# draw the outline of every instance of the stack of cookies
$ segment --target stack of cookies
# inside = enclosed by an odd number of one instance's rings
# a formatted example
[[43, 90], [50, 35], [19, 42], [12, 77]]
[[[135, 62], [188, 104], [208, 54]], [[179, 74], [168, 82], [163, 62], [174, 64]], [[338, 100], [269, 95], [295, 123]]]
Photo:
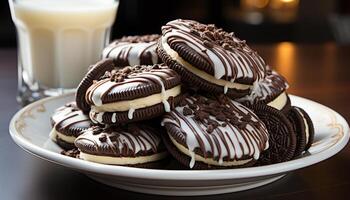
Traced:
[[303, 109], [292, 106], [286, 90], [288, 85], [285, 79], [267, 65], [263, 59], [242, 40], [238, 39], [233, 33], [229, 33], [213, 25], [206, 25], [190, 20], [178, 20], [170, 21], [162, 27], [162, 35], [128, 36], [113, 42], [102, 51], [103, 59], [91, 67], [77, 89], [76, 101], [58, 108], [51, 118], [52, 130], [50, 136], [59, 146], [69, 151], [64, 153], [84, 160], [105, 164], [157, 168], [163, 168], [166, 160], [176, 160], [183, 168], [198, 169], [236, 168], [272, 164], [287, 161], [298, 157], [308, 150], [313, 142], [314, 130], [312, 122], [308, 115]]

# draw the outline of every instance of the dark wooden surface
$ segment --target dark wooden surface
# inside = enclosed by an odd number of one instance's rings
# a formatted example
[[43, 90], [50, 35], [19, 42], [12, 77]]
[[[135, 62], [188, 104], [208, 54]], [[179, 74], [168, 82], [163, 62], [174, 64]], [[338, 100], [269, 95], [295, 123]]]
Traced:
[[[16, 90], [16, 53], [14, 49], [0, 49], [0, 182], [0, 199], [32, 199], [36, 200], [47, 199], [79, 199], [83, 198], [116, 199], [164, 199], [164, 197], [134, 193], [109, 187], [91, 180], [84, 175], [67, 168], [37, 158], [21, 150], [11, 139], [8, 132], [8, 124], [13, 114], [20, 108], [15, 100]], [[315, 45], [297, 45], [290, 43], [281, 43], [267, 46], [254, 46], [266, 60], [272, 66], [290, 81], [290, 93], [306, 97], [326, 105], [340, 112], [346, 119], [350, 120], [349, 94], [350, 90], [350, 46], [339, 47], [333, 44]], [[350, 150], [348, 145], [341, 153], [325, 161], [310, 167], [293, 172], [286, 177], [270, 185], [239, 193], [201, 197], [191, 197], [187, 199], [302, 199], [349, 199], [350, 189]], [[175, 197], [167, 197], [167, 199], [175, 199]]]

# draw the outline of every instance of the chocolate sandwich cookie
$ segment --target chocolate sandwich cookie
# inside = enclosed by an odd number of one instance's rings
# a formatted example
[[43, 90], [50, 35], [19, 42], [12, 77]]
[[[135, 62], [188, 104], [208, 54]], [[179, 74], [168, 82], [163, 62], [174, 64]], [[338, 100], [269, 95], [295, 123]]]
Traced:
[[198, 87], [203, 90], [216, 93], [224, 93], [233, 98], [237, 98], [242, 97], [248, 94], [254, 82], [264, 78], [265, 74], [266, 65], [263, 59], [254, 51], [248, 46], [244, 40], [240, 40], [231, 33], [226, 32], [214, 25], [206, 25], [190, 20], [183, 20], [179, 19], [167, 23], [162, 29], [162, 35], [158, 45], [158, 54], [165, 63], [171, 68], [175, 70], [181, 75], [183, 82], [189, 85]]
[[260, 120], [264, 122], [269, 133], [269, 148], [261, 154], [258, 164], [260, 165], [273, 164], [288, 161], [293, 158], [296, 147], [296, 134], [293, 129], [292, 125], [286, 116], [280, 111], [272, 107], [262, 104], [256, 104], [251, 107], [256, 115], [260, 118]]
[[86, 102], [85, 95], [88, 88], [97, 80], [101, 77], [108, 71], [110, 71], [114, 69], [119, 69], [120, 67], [121, 66], [117, 66], [112, 58], [108, 58], [110, 59], [104, 59], [89, 67], [89, 70], [78, 86], [77, 88], [76, 95], [76, 103], [77, 107], [83, 111], [85, 113], [89, 113], [90, 109], [90, 105]]
[[165, 114], [162, 121], [162, 125], [166, 128], [168, 134], [163, 136], [164, 141], [167, 148], [174, 158], [186, 166], [196, 169], [229, 168], [235, 168], [253, 165], [259, 158], [261, 152], [268, 148], [268, 132], [264, 124], [251, 110], [239, 103], [235, 102], [224, 96], [220, 96], [215, 99], [211, 99], [197, 95], [185, 95], [179, 106], [169, 113]]
[[91, 108], [89, 116], [93, 122], [101, 124], [120, 124], [149, 119], [160, 116], [166, 112], [168, 112], [177, 105], [180, 99], [181, 88], [180, 81], [181, 79], [179, 75], [173, 70], [164, 65], [138, 65], [130, 67], [126, 67], [120, 70], [113, 70], [107, 72], [90, 86], [86, 92], [85, 97], [87, 104], [91, 106]]
[[51, 124], [53, 128], [50, 133], [50, 138], [54, 141], [61, 147], [66, 150], [75, 148], [74, 144], [74, 140], [81, 134], [81, 131], [85, 130], [91, 127], [92, 123], [88, 116], [86, 115], [80, 110], [76, 106], [75, 102], [71, 102], [57, 109], [54, 113], [51, 118]]
[[98, 163], [113, 165], [118, 165], [140, 167], [157, 167], [161, 160], [165, 159], [168, 154], [160, 139], [159, 134], [156, 130], [151, 127], [144, 124], [130, 124], [120, 127], [115, 127], [101, 128], [96, 126], [86, 130], [76, 139], [75, 144], [80, 151], [80, 159]]
[[289, 86], [285, 78], [279, 74], [275, 71], [268, 68], [266, 74], [267, 74], [265, 78], [259, 81], [255, 82], [250, 93], [242, 98], [236, 99], [236, 101], [240, 102], [249, 107], [255, 104], [260, 103], [270, 106], [282, 111], [283, 113], [287, 114], [291, 108], [291, 103], [287, 93], [286, 92]]
[[157, 47], [157, 42], [160, 36], [161, 35], [154, 34], [153, 35], [133, 36], [129, 36], [123, 37], [114, 41], [106, 47], [103, 51], [103, 58], [114, 58], [116, 65], [123, 67], [125, 66], [144, 65], [148, 65], [157, 64], [161, 63], [161, 59], [159, 59], [156, 49]]
[[313, 124], [310, 118], [306, 112], [302, 109], [298, 107], [293, 106], [291, 110], [290, 110], [288, 114], [288, 118], [291, 122], [295, 131], [297, 140], [296, 150], [294, 156], [295, 157], [297, 157], [301, 155], [304, 151], [308, 150], [313, 142], [314, 134], [314, 129]]

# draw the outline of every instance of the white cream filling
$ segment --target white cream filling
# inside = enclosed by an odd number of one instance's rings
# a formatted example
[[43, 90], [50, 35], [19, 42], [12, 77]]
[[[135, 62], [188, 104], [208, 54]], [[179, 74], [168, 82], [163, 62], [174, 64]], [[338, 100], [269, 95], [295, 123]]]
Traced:
[[94, 155], [82, 152], [80, 152], [80, 157], [81, 159], [93, 162], [105, 164], [118, 165], [132, 165], [153, 162], [160, 160], [166, 157], [168, 153], [166, 152], [159, 153], [148, 156], [127, 157], [118, 157], [104, 156]]
[[276, 98], [272, 101], [267, 104], [268, 105], [275, 108], [279, 110], [282, 110], [285, 105], [286, 105], [287, 101], [287, 94], [284, 92], [282, 93]]
[[177, 86], [170, 89], [166, 90], [164, 96], [162, 93], [150, 95], [150, 96], [139, 98], [132, 100], [128, 100], [110, 103], [101, 105], [102, 106], [92, 106], [95, 111], [98, 112], [120, 112], [125, 111], [134, 110], [151, 106], [161, 103], [165, 100], [169, 100], [169, 97], [173, 97], [178, 96], [181, 92], [181, 86]]
[[[208, 164], [218, 166], [237, 166], [245, 164], [251, 161], [252, 159], [243, 160], [225, 161], [221, 163], [222, 162], [217, 161], [212, 158], [205, 158], [190, 151], [187, 148], [180, 144], [174, 139], [169, 135], [170, 139], [177, 149], [184, 154], [192, 158], [193, 158], [194, 156], [194, 160], [192, 159], [191, 162], [199, 161]], [[193, 166], [194, 164], [195, 163], [190, 164]]]
[[167, 38], [165, 37], [166, 38], [162, 38], [162, 46], [166, 53], [174, 60], [175, 60], [183, 66], [192, 73], [207, 81], [215, 84], [224, 87], [225, 93], [227, 90], [227, 88], [231, 88], [235, 89], [244, 90], [248, 89], [252, 86], [238, 83], [235, 83], [227, 81], [221, 79], [217, 79], [213, 76], [198, 69], [186, 61], [175, 51], [167, 44]]
[[304, 125], [305, 123], [305, 128], [306, 140], [306, 144], [308, 144], [309, 138], [309, 127], [306, 119], [305, 118], [304, 114], [298, 110], [298, 111], [301, 115], [303, 119]]
[[53, 128], [50, 133], [50, 137], [52, 141], [53, 140], [54, 142], [58, 141], [56, 140], [56, 136], [60, 139], [68, 143], [74, 144], [74, 142], [76, 138], [75, 136], [68, 136], [63, 134], [59, 132], [54, 128]]

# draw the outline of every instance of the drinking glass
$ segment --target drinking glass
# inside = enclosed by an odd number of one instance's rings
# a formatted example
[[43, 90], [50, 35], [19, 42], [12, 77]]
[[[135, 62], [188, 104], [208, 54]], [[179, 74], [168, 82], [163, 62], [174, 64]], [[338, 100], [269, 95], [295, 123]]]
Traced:
[[9, 0], [12, 18], [17, 30], [18, 52], [18, 95], [17, 100], [24, 105], [47, 96], [55, 96], [75, 89], [87, 71], [88, 67], [96, 62], [100, 59], [101, 51], [110, 40], [110, 36], [111, 28], [115, 20], [117, 9], [119, 4], [119, 0]]

